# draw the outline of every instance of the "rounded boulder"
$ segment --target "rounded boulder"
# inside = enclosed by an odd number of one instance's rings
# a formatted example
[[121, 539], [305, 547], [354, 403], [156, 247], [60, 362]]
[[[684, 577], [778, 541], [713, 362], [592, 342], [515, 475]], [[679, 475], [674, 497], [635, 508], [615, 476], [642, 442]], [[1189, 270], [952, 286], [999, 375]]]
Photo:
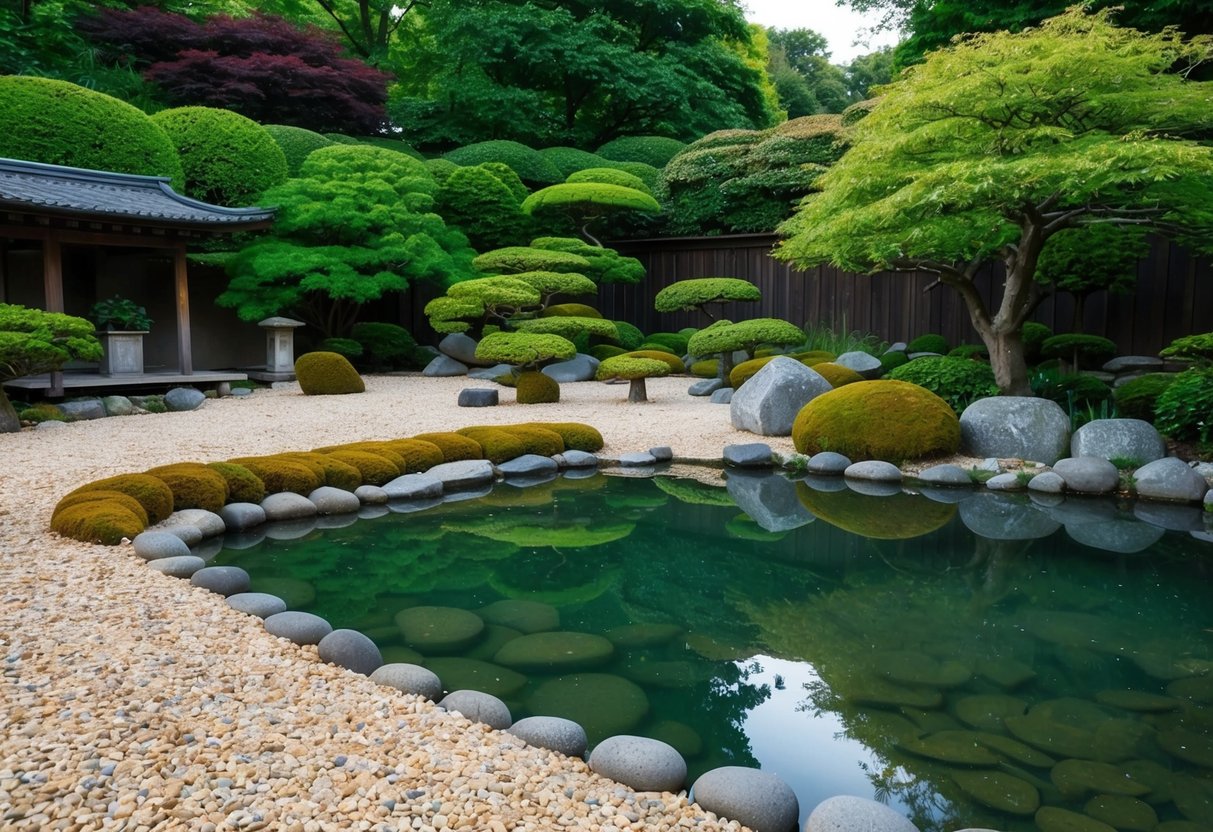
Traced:
[[227, 604], [234, 609], [263, 619], [276, 614], [286, 611], [287, 605], [285, 601], [277, 596], [271, 594], [259, 592], [242, 592], [227, 596]]
[[439, 706], [449, 711], [458, 712], [470, 720], [486, 724], [493, 728], [501, 730], [509, 728], [513, 721], [512, 716], [507, 706], [497, 697], [479, 691], [467, 690], [457, 690], [450, 693], [439, 702]]
[[318, 654], [322, 660], [364, 675], [370, 675], [383, 664], [382, 656], [378, 648], [370, 638], [359, 631], [348, 629], [336, 629], [324, 636], [318, 643]]
[[285, 638], [298, 645], [317, 644], [334, 629], [324, 618], [307, 612], [289, 610], [266, 617], [264, 621], [265, 629], [272, 635]]
[[1052, 465], [1070, 449], [1070, 418], [1056, 402], [1044, 398], [1009, 396], [995, 396], [977, 400], [966, 408], [960, 417], [961, 446], [965, 453], [977, 457], [1017, 458]]
[[889, 807], [873, 800], [847, 795], [841, 795], [826, 799], [815, 807], [805, 824], [805, 832], [918, 832], [917, 827], [908, 819]]
[[508, 731], [534, 746], [550, 749], [569, 756], [580, 757], [584, 755], [588, 742], [585, 730], [576, 721], [552, 716], [532, 716], [520, 720], [509, 727]]
[[675, 792], [681, 789], [686, 779], [687, 767], [684, 759], [672, 746], [658, 740], [630, 735], [617, 735], [605, 739], [595, 747], [588, 761], [589, 767], [596, 773], [612, 779], [638, 791], [656, 791]]
[[234, 594], [246, 592], [249, 588], [250, 576], [243, 568], [232, 566], [210, 566], [196, 571], [191, 577], [191, 583], [195, 586], [201, 587], [226, 597]]
[[757, 832], [784, 832], [795, 827], [799, 819], [799, 804], [793, 789], [775, 774], [752, 768], [737, 766], [726, 766], [708, 771], [699, 777], [692, 786], [691, 798], [702, 807], [722, 817], [737, 821]]
[[189, 546], [178, 536], [169, 532], [157, 531], [146, 531], [137, 535], [132, 542], [133, 548], [136, 555], [145, 560], [150, 561], [171, 557], [182, 557], [191, 555]]
[[396, 662], [382, 665], [369, 675], [372, 681], [388, 686], [405, 693], [416, 695], [435, 701], [442, 695], [443, 685], [437, 674], [427, 668], [411, 663]]

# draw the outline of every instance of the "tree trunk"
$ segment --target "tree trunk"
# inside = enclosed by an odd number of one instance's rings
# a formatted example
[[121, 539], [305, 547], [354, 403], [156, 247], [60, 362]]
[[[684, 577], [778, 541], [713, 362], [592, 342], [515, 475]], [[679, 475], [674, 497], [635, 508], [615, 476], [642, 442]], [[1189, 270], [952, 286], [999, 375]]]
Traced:
[[982, 337], [989, 353], [991, 367], [994, 372], [996, 382], [1002, 395], [1017, 396], [1032, 396], [1020, 329], [1016, 327], [999, 331], [982, 332]]
[[630, 379], [630, 383], [628, 401], [632, 403], [644, 402], [648, 402], [647, 395], [646, 382], [644, 378]]
[[18, 432], [21, 427], [18, 415], [2, 386], [0, 386], [0, 433]]

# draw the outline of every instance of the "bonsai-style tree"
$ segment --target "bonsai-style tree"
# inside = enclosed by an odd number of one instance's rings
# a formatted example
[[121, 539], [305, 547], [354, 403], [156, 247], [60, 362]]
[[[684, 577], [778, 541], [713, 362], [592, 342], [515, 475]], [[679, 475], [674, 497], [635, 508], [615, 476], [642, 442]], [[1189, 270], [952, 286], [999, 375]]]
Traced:
[[593, 294], [598, 287], [582, 274], [535, 271], [473, 279], [452, 285], [445, 296], [431, 301], [424, 310], [437, 332], [467, 332], [478, 338], [487, 324], [502, 326], [516, 319], [530, 318], [542, 311], [556, 295], [576, 295]]
[[722, 304], [730, 302], [758, 302], [761, 298], [761, 293], [757, 286], [745, 280], [734, 278], [717, 277], [692, 279], [675, 282], [659, 291], [654, 299], [654, 308], [660, 312], [692, 311], [697, 310], [713, 321], [717, 320], [708, 307], [714, 304]]
[[575, 356], [576, 349], [572, 342], [558, 335], [515, 332], [495, 332], [484, 337], [477, 346], [475, 354], [478, 359], [511, 364], [516, 368], [514, 372], [518, 404], [551, 403], [559, 401], [559, 383], [540, 372], [540, 368], [547, 363], [569, 360]]
[[601, 242], [588, 230], [595, 222], [609, 216], [622, 213], [639, 212], [660, 213], [660, 206], [650, 194], [630, 187], [599, 182], [568, 182], [544, 188], [528, 196], [522, 203], [523, 212], [532, 216], [554, 213], [568, 215], [579, 225], [582, 236], [593, 245], [602, 247]]
[[101, 345], [94, 336], [94, 325], [82, 318], [9, 304], [0, 304], [0, 432], [14, 432], [20, 430], [20, 419], [3, 388], [3, 382], [31, 375], [59, 370], [68, 360], [98, 361], [102, 356]]
[[688, 342], [688, 351], [696, 357], [720, 356], [720, 366], [719, 377], [728, 380], [734, 366], [733, 352], [743, 351], [748, 358], [753, 358], [754, 351], [761, 346], [785, 346], [803, 343], [805, 336], [800, 328], [786, 321], [770, 318], [759, 318], [736, 323], [725, 320], [718, 321], [692, 335]]
[[[929, 55], [924, 63], [883, 88], [870, 114], [857, 123], [851, 149], [816, 182], [819, 192], [806, 196], [797, 215], [780, 228], [786, 238], [776, 255], [805, 268], [826, 262], [854, 272], [896, 271], [932, 273], [962, 296], [973, 324], [987, 347], [1000, 391], [1009, 395], [1031, 395], [1020, 332], [1043, 290], [1034, 278], [1044, 249], [1061, 230], [1099, 224], [1151, 229], [1207, 250], [1213, 240], [1213, 216], [1207, 196], [1213, 189], [1213, 147], [1201, 143], [1213, 126], [1209, 83], [1192, 80], [1184, 69], [1207, 57], [1207, 43], [1170, 29], [1154, 35], [1113, 26], [1109, 10], [1088, 14], [1076, 8], [1024, 32], [975, 35]], [[995, 301], [987, 305], [976, 276], [991, 263], [1001, 263], [1005, 274], [994, 282]]]
[[540, 237], [531, 241], [530, 248], [572, 254], [585, 259], [588, 263], [587, 267], [576, 269], [598, 284], [623, 283], [637, 284], [645, 278], [645, 268], [637, 258], [624, 256], [614, 249], [595, 246], [577, 238], [559, 237]]
[[1082, 332], [1086, 299], [1092, 294], [1104, 290], [1119, 294], [1129, 293], [1136, 281], [1138, 260], [1149, 252], [1149, 247], [1144, 230], [1136, 226], [1086, 225], [1058, 232], [1043, 249], [1037, 265], [1036, 280], [1051, 290], [1068, 292], [1075, 299], [1071, 327], [1075, 333]]
[[606, 339], [617, 343], [619, 336], [618, 329], [615, 323], [606, 319], [576, 316], [553, 316], [520, 321], [515, 324], [516, 332], [559, 335], [571, 341], [579, 336], [584, 334]]
[[526, 246], [510, 246], [486, 252], [475, 257], [472, 263], [477, 270], [484, 273], [509, 275], [528, 271], [571, 272], [585, 274], [590, 265], [589, 261], [579, 255], [565, 251], [542, 249]]
[[652, 359], [625, 355], [612, 356], [601, 362], [597, 370], [596, 378], [601, 381], [616, 379], [625, 379], [630, 382], [628, 399], [630, 403], [648, 402], [646, 384], [646, 378], [666, 376], [671, 371], [668, 363]]

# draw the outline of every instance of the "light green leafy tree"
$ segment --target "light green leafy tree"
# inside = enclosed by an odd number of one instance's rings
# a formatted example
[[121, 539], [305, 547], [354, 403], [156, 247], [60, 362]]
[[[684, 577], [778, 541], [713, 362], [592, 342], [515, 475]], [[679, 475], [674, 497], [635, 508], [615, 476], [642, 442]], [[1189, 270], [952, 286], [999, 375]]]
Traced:
[[733, 354], [739, 351], [745, 353], [747, 359], [753, 358], [755, 350], [762, 346], [789, 346], [803, 343], [805, 336], [803, 330], [791, 323], [780, 319], [768, 318], [759, 318], [735, 323], [725, 320], [717, 321], [692, 335], [688, 342], [688, 351], [696, 357], [720, 356], [719, 378], [728, 379], [735, 365]]
[[592, 244], [602, 248], [601, 242], [590, 232], [590, 225], [616, 214], [635, 212], [659, 213], [661, 209], [657, 201], [647, 192], [623, 185], [588, 181], [574, 181], [547, 187], [533, 193], [522, 202], [522, 209], [525, 214], [541, 218], [545, 215], [554, 213], [567, 215], [580, 225], [580, 231], [583, 237]]
[[654, 300], [654, 307], [658, 312], [699, 311], [715, 322], [716, 316], [710, 311], [709, 306], [733, 302], [756, 302], [761, 300], [761, 292], [758, 287], [748, 281], [736, 278], [698, 278], [678, 281], [660, 290]]
[[[776, 255], [806, 268], [826, 261], [849, 271], [927, 271], [961, 294], [973, 324], [987, 347], [1000, 391], [1009, 395], [1031, 395], [1020, 332], [1043, 288], [1034, 278], [1043, 249], [1062, 230], [1097, 224], [1135, 226], [1165, 233], [1200, 248], [1208, 248], [1213, 230], [1213, 149], [1199, 141], [1213, 128], [1210, 86], [1175, 70], [1209, 57], [1209, 39], [1186, 40], [1175, 30], [1152, 35], [1113, 26], [1107, 11], [1089, 15], [1075, 9], [1020, 34], [1000, 33], [974, 36], [936, 53], [885, 88], [869, 115], [857, 123], [851, 149], [816, 182], [821, 191], [805, 198], [798, 214], [781, 228], [786, 238]], [[1005, 273], [990, 304], [976, 285], [977, 274], [990, 263], [1000, 263]]]
[[98, 361], [102, 356], [102, 348], [95, 336], [93, 324], [82, 318], [9, 304], [0, 304], [0, 432], [13, 432], [21, 429], [18, 416], [1, 383], [26, 376], [58, 370], [69, 360]]
[[543, 271], [532, 271], [513, 274], [492, 276], [463, 281], [449, 287], [445, 296], [433, 300], [424, 307], [432, 327], [439, 333], [465, 332], [477, 339], [488, 325], [506, 326], [518, 320], [533, 318], [558, 295], [571, 296], [593, 294], [598, 289], [593, 281], [581, 274]]
[[326, 337], [343, 337], [355, 322], [362, 305], [406, 288], [415, 280], [447, 285], [473, 273], [471, 261], [474, 254], [462, 233], [447, 226], [432, 210], [436, 185], [425, 164], [399, 152], [357, 145], [336, 145], [315, 150], [302, 165], [299, 176], [265, 193], [262, 201], [280, 208], [271, 234], [244, 248], [226, 263], [231, 281], [216, 303], [235, 309], [242, 320], [254, 321], [277, 314], [292, 315], [317, 328]]

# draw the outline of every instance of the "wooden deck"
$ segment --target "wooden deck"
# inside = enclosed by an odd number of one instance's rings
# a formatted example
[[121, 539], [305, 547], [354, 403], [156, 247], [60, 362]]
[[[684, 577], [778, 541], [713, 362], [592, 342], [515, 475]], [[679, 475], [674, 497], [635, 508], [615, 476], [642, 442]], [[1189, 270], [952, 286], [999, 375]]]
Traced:
[[[248, 379], [248, 373], [232, 371], [196, 371], [187, 375], [175, 370], [115, 376], [102, 375], [95, 370], [67, 370], [62, 373], [62, 388], [65, 394], [70, 391], [107, 389], [111, 390], [189, 385], [194, 386], [210, 386], [221, 382], [244, 381]], [[48, 391], [52, 389], [52, 380], [49, 374], [18, 378], [4, 383], [6, 387], [19, 389]]]

